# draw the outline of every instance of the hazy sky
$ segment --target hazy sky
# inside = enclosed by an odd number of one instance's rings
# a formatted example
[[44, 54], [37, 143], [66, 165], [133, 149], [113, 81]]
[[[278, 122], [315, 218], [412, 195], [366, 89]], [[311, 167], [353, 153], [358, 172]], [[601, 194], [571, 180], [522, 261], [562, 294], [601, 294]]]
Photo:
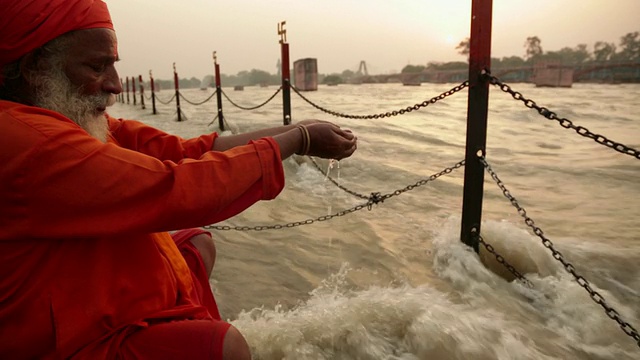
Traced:
[[[142, 75], [147, 79], [149, 70], [153, 70], [155, 78], [168, 79], [172, 77], [172, 65], [175, 61], [180, 78], [201, 77], [213, 73], [212, 51], [216, 50], [222, 74], [235, 74], [242, 70], [258, 69], [275, 73], [280, 51], [277, 23], [286, 20], [287, 40], [290, 45], [290, 62], [307, 57], [317, 58], [319, 73], [339, 73], [346, 69], [356, 71], [361, 60], [365, 60], [370, 74], [397, 73], [407, 64], [424, 65], [431, 61], [465, 61], [454, 48], [463, 39], [469, 36], [471, 0], [210, 0], [107, 0], [119, 40], [120, 62], [117, 67], [122, 77]], [[524, 42], [528, 36], [539, 36], [544, 51], [586, 43], [591, 52], [596, 41], [604, 41], [619, 44], [620, 37], [630, 32], [640, 31], [640, 0], [493, 0], [492, 57], [524, 56]]]

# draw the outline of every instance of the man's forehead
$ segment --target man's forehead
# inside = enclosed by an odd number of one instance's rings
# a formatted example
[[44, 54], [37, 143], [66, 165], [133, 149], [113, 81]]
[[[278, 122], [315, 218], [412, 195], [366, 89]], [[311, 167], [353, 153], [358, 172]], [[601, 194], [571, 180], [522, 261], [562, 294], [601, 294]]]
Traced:
[[109, 29], [88, 29], [75, 32], [69, 51], [75, 53], [80, 53], [91, 54], [95, 56], [100, 55], [104, 56], [107, 55], [113, 57], [118, 58], [117, 39], [115, 32]]

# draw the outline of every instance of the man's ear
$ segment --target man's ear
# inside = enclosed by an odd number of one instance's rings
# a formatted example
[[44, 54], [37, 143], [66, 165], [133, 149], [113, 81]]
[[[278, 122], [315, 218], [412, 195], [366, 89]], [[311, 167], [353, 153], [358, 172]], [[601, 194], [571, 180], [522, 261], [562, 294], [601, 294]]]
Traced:
[[20, 73], [28, 83], [33, 84], [35, 81], [35, 76], [45, 71], [49, 70], [50, 66], [49, 62], [42, 56], [42, 49], [37, 49], [21, 57], [19, 64], [19, 71]]
[[37, 70], [37, 60], [35, 55], [35, 51], [32, 51], [21, 58], [19, 62], [19, 72], [22, 76], [27, 82], [32, 83], [33, 77]]

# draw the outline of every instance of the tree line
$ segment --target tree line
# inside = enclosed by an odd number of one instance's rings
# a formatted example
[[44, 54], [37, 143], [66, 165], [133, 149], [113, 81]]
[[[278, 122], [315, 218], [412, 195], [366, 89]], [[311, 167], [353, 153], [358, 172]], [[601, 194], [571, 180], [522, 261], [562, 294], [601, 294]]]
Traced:
[[[281, 85], [281, 77], [276, 74], [271, 74], [266, 71], [254, 69], [250, 71], [241, 71], [234, 75], [220, 74], [222, 87], [241, 85], [245, 86], [260, 85]], [[179, 79], [179, 88], [192, 88], [205, 87], [203, 88], [215, 87], [215, 84], [213, 75], [207, 75], [204, 80], [192, 77], [190, 79], [184, 78]], [[174, 89], [174, 80], [163, 80], [157, 79], [153, 81], [159, 89]]]
[[[524, 43], [524, 57], [514, 56], [498, 58], [491, 58], [491, 68], [500, 68], [530, 66], [538, 62], [550, 62], [567, 66], [579, 66], [591, 63], [616, 62], [640, 62], [640, 31], [628, 33], [620, 38], [619, 45], [602, 41], [598, 41], [594, 43], [592, 52], [589, 51], [587, 44], [579, 44], [574, 47], [564, 47], [556, 51], [544, 51], [541, 39], [537, 36], [528, 36]], [[430, 62], [426, 66], [418, 65], [408, 65], [403, 68], [402, 73], [414, 73], [426, 70], [455, 70], [467, 68], [468, 62], [459, 61], [446, 63]], [[465, 38], [455, 47], [459, 54], [468, 58], [470, 49], [470, 38]]]
[[[544, 51], [541, 39], [537, 36], [527, 37], [524, 43], [524, 57], [513, 56], [491, 59], [492, 68], [504, 68], [530, 66], [541, 61], [546, 61], [568, 66], [578, 66], [596, 62], [640, 62], [640, 32], [635, 31], [621, 37], [619, 44], [600, 41], [594, 42], [593, 51], [589, 51], [588, 44], [579, 44], [574, 47], [564, 47], [556, 51]], [[221, 83], [225, 86], [232, 86], [241, 85], [245, 86], [266, 85], [280, 86], [282, 76], [257, 69], [253, 69], [249, 71], [241, 71], [234, 75], [221, 74]], [[467, 57], [467, 61], [439, 62], [430, 62], [425, 65], [407, 65], [402, 69], [401, 73], [417, 73], [430, 70], [438, 71], [447, 70], [459, 70], [468, 68], [468, 59], [470, 47], [470, 38], [465, 38], [455, 48], [460, 55]], [[318, 83], [324, 83], [337, 84], [344, 83], [358, 76], [356, 72], [349, 70], [345, 70], [341, 73], [325, 74], [318, 74]], [[179, 88], [215, 87], [213, 80], [203, 85], [202, 80], [193, 77], [189, 79], [179, 79]], [[174, 89], [173, 80], [155, 80], [160, 89]], [[213, 79], [212, 75], [208, 75], [209, 79]]]

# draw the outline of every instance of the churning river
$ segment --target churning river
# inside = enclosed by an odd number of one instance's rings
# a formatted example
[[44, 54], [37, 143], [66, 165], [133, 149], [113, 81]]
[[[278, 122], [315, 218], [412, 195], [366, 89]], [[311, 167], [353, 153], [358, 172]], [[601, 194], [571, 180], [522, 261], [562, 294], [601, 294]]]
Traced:
[[[382, 203], [310, 224], [258, 231], [212, 230], [219, 253], [211, 282], [222, 316], [244, 332], [256, 359], [640, 359], [640, 347], [590, 296], [527, 225], [491, 177], [485, 173], [482, 238], [530, 281], [533, 287], [505, 279], [506, 270], [481, 246], [480, 257], [460, 242], [464, 166], [429, 182], [422, 181], [464, 159], [468, 89], [463, 90], [423, 109], [392, 117], [373, 120], [336, 118], [313, 107], [292, 91], [292, 121], [314, 118], [329, 120], [353, 130], [360, 140], [356, 154], [330, 167], [329, 160], [316, 159], [318, 166], [345, 189], [366, 196], [377, 192], [390, 195]], [[622, 319], [640, 331], [640, 161], [594, 142], [545, 118], [496, 87], [491, 87], [486, 160], [510, 193], [560, 253]], [[530, 84], [510, 84], [514, 90], [581, 126], [634, 149], [640, 149], [640, 84], [576, 84], [571, 88], [537, 88]], [[286, 187], [276, 200], [258, 203], [243, 213], [216, 225], [233, 227], [284, 225], [338, 214], [368, 202], [336, 186], [307, 158], [296, 157], [285, 160]], [[307, 99], [334, 112], [356, 115], [372, 115], [405, 108], [443, 93], [458, 84], [424, 84], [415, 87], [392, 84], [321, 86], [318, 91], [302, 93]], [[197, 107], [180, 99], [186, 121], [176, 122], [175, 102], [158, 105], [159, 114], [152, 115], [150, 100], [144, 99], [148, 108], [118, 103], [108, 111], [112, 116], [138, 120], [185, 138], [217, 130], [215, 98]], [[281, 93], [258, 110], [241, 110], [222, 97], [227, 129], [222, 136], [283, 124]], [[222, 88], [234, 103], [246, 107], [258, 106], [276, 92], [277, 87]], [[214, 90], [183, 89], [184, 98], [196, 103], [207, 99]], [[167, 101], [174, 93], [172, 89], [157, 93], [159, 100]]]

